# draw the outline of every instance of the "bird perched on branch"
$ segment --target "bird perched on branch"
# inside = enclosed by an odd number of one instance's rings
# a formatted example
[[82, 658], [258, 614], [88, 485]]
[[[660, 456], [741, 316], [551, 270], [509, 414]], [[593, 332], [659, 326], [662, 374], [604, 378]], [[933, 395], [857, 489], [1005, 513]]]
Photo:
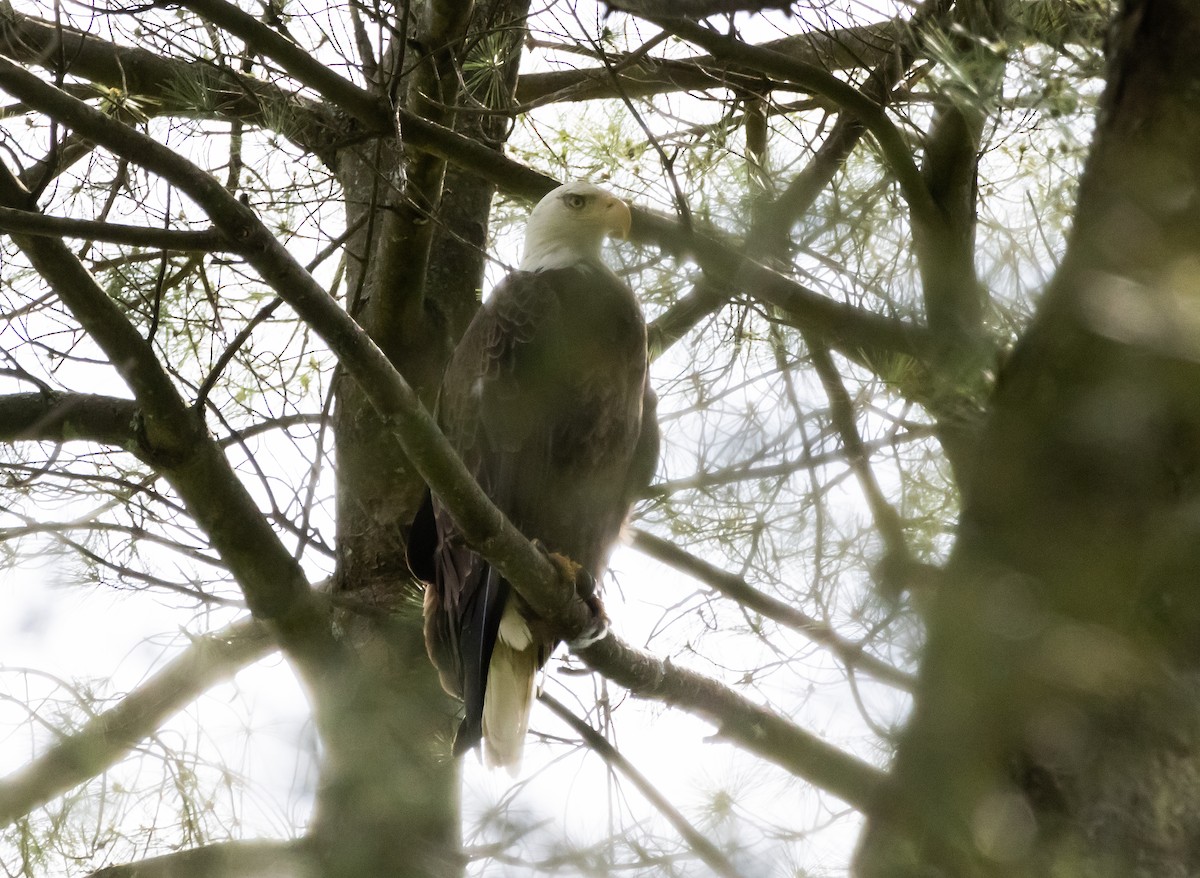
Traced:
[[[483, 304], [452, 355], [439, 395], [438, 418], [442, 429], [488, 496], [526, 536], [538, 542], [556, 562], [595, 588], [634, 498], [650, 483], [659, 450], [654, 395], [649, 385], [645, 321], [633, 292], [600, 259], [605, 236], [627, 236], [632, 216], [626, 203], [591, 183], [573, 182], [554, 189], [536, 205], [527, 222], [523, 260]], [[485, 763], [518, 770], [537, 673], [558, 641], [510, 584], [464, 541], [448, 511], [432, 498], [413, 525], [409, 556], [415, 573], [426, 579], [425, 630], [427, 648], [447, 691], [463, 700], [465, 715], [453, 744], [456, 756], [482, 742]], [[598, 617], [604, 620], [598, 598], [585, 593]]]

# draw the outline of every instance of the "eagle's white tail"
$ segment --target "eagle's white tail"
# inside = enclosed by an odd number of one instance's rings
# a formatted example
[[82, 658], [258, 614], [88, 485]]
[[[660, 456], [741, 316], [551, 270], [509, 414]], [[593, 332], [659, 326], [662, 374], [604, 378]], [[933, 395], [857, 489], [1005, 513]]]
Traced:
[[518, 773], [527, 731], [537, 669], [538, 646], [534, 642], [524, 619], [510, 602], [503, 612], [489, 667], [483, 710], [482, 727], [485, 763], [490, 767], [505, 767], [513, 777]]
[[528, 724], [537, 666], [537, 648], [532, 645], [523, 650], [516, 650], [498, 638], [491, 659], [485, 696], [482, 723], [485, 763], [490, 767], [504, 767], [514, 777], [519, 771]]

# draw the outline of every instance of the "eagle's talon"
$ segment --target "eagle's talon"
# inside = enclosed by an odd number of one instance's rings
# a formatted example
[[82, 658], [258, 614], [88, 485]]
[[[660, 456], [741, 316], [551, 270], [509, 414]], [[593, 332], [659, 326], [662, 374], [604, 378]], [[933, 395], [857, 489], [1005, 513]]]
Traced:
[[568, 644], [571, 649], [581, 649], [592, 645], [603, 639], [608, 634], [610, 625], [604, 606], [598, 595], [593, 595], [582, 598], [591, 612], [592, 620], [588, 627], [577, 637], [570, 640]]
[[577, 594], [585, 600], [596, 594], [596, 585], [595, 578], [579, 564], [563, 554], [550, 550], [539, 539], [532, 539], [532, 543], [535, 548], [544, 555], [557, 570], [560, 580], [572, 583]]
[[574, 580], [575, 589], [580, 598], [589, 603], [593, 601], [599, 602], [597, 583], [595, 577], [587, 570], [581, 566], [577, 565], [577, 569]]
[[556, 569], [561, 579], [572, 583], [577, 594], [583, 601], [591, 613], [592, 621], [580, 636], [569, 641], [571, 648], [582, 648], [592, 645], [605, 637], [609, 629], [609, 621], [598, 591], [596, 578], [586, 569], [565, 555], [549, 550], [539, 539], [533, 539], [532, 543], [536, 549], [544, 555]]

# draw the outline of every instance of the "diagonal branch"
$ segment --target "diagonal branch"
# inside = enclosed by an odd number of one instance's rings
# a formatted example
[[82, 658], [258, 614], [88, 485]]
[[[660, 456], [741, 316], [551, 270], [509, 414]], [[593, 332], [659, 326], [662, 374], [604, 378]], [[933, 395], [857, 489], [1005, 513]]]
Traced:
[[[12, 236], [34, 267], [104, 352], [136, 397], [140, 408], [134, 424], [140, 453], [169, 481], [237, 579], [255, 616], [275, 623], [283, 647], [311, 673], [337, 648], [301, 566], [293, 560], [224, 456], [221, 448], [208, 434], [202, 418], [185, 404], [151, 347], [61, 239], [16, 235]], [[29, 196], [4, 167], [0, 165], [0, 205], [32, 210]], [[11, 67], [42, 89], [61, 94], [12, 63], [0, 60], [0, 67]], [[76, 100], [67, 98], [116, 129], [131, 130]], [[214, 179], [213, 185], [226, 192]]]
[[116, 765], [139, 742], [159, 728], [163, 722], [208, 689], [236, 674], [240, 669], [266, 655], [275, 646], [262, 625], [248, 618], [215, 633], [199, 637], [179, 656], [112, 707], [89, 720], [80, 730], [65, 738], [23, 768], [0, 780], [0, 826], [6, 826], [40, 805]]
[[859, 119], [876, 140], [900, 187], [916, 221], [931, 227], [940, 226], [942, 220], [906, 141], [879, 103], [822, 67], [796, 60], [772, 49], [751, 45], [733, 37], [725, 36], [696, 23], [680, 19], [647, 16], [647, 20], [729, 61], [784, 82], [788, 82], [834, 101], [844, 110]]
[[823, 345], [808, 339], [809, 357], [829, 400], [831, 422], [841, 439], [848, 465], [855, 476], [872, 515], [885, 549], [885, 563], [890, 567], [902, 570], [909, 569], [913, 563], [900, 515], [888, 501], [874, 474], [866, 448], [858, 429], [854, 403], [828, 349]]
[[[897, 18], [881, 22], [832, 30], [813, 30], [756, 45], [797, 61], [830, 71], [863, 69], [879, 65], [907, 41], [911, 22]], [[1086, 4], [1059, 0], [1023, 0], [1006, 5], [1011, 25], [1000, 38], [1011, 45], [1046, 44], [1057, 48], [1068, 42], [1097, 48], [1104, 41], [1105, 17]], [[640, 58], [624, 68], [621, 87], [629, 97], [646, 97], [659, 94], [719, 87], [737, 86], [751, 79], [759, 89], [763, 85], [761, 76], [750, 77], [731, 69], [730, 62], [719, 54], [708, 54], [686, 59]], [[606, 68], [598, 66], [523, 74], [518, 82], [517, 99], [521, 105], [556, 102], [612, 99], [619, 96]], [[663, 15], [665, 8], [646, 10], [642, 1], [634, 15], [647, 11]]]
[[744, 578], [727, 572], [687, 552], [673, 543], [646, 531], [635, 528], [633, 535], [633, 545], [648, 556], [693, 577], [743, 606], [804, 635], [814, 642], [826, 647], [847, 665], [904, 690], [911, 691], [916, 683], [913, 677], [865, 651], [862, 646], [845, 639], [827, 623], [813, 617], [794, 606], [771, 596], [749, 585]]
[[[757, 210], [743, 248], [742, 257], [757, 262], [778, 261], [787, 248], [792, 227], [811, 206], [829, 183], [866, 132], [863, 122], [852, 114], [842, 113], [812, 159], [779, 196]], [[707, 278], [658, 318], [650, 328], [653, 352], [660, 352], [678, 339], [701, 319], [727, 302], [736, 291]], [[894, 42], [895, 54], [888, 54], [863, 87], [864, 96], [882, 106], [889, 101], [893, 89], [910, 66], [915, 53], [913, 25], [940, 13], [943, 0], [935, 0], [918, 9], [904, 31], [906, 38]], [[860, 363], [871, 357], [860, 357], [852, 345], [838, 345], [836, 341], [829, 341]], [[791, 308], [783, 308], [802, 329], [807, 322], [802, 315], [797, 320]]]
[[[132, 95], [152, 98], [156, 111], [186, 116], [240, 118], [265, 127], [279, 126], [286, 135], [318, 155], [329, 155], [332, 142], [346, 137], [345, 127], [326, 106], [285, 91], [279, 86], [202, 61], [179, 61], [136, 46], [122, 46], [60, 24], [14, 11], [9, 3], [0, 0], [0, 54], [22, 63], [45, 66], [61, 57], [69, 60], [69, 73]], [[186, 96], [195, 92], [195, 83], [203, 85], [206, 97], [203, 107], [187, 100]], [[386, 112], [382, 110], [376, 125], [386, 124]]]
[[538, 697], [553, 713], [566, 723], [607, 763], [626, 777], [643, 796], [661, 813], [705, 864], [716, 874], [728, 878], [739, 878], [740, 874], [734, 865], [716, 845], [696, 829], [678, 809], [615, 747], [586, 721], [576, 716], [565, 705], [543, 691]]
[[224, 841], [178, 851], [125, 864], [106, 867], [89, 874], [86, 878], [259, 878], [310, 874], [314, 857], [311, 847], [306, 839], [291, 841], [258, 840], [250, 841]]
[[[829, 31], [811, 31], [759, 44], [760, 48], [770, 49], [797, 61], [829, 70], [865, 68], [879, 64], [895, 51], [896, 43], [906, 38], [908, 22], [895, 19], [884, 22]], [[733, 71], [728, 61], [719, 55], [708, 54], [685, 59], [645, 58], [623, 67], [620, 86], [631, 99], [669, 92], [744, 85], [760, 89], [764, 87], [762, 75]], [[524, 74], [518, 82], [517, 99], [521, 104], [555, 101], [578, 101], [617, 98], [618, 94], [606, 67], [589, 67]]]
[[317, 60], [312, 54], [234, 5], [223, 0], [178, 0], [178, 4], [242, 40], [249, 50], [271, 59], [298, 82], [311, 88], [331, 102], [356, 118], [370, 125], [376, 123], [381, 114], [390, 110], [386, 101], [338, 74]]
[[589, 665], [639, 698], [661, 702], [681, 709], [714, 723], [720, 736], [833, 794], [857, 809], [866, 810], [884, 777], [882, 771], [824, 741], [771, 710], [754, 702], [717, 681], [632, 647], [611, 633], [598, 643], [576, 651]]

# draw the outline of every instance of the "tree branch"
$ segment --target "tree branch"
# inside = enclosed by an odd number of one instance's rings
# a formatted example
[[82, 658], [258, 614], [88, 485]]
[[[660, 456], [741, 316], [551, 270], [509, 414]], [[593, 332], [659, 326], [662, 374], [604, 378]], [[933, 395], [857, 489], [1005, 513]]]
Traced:
[[42, 236], [78, 238], [122, 244], [179, 251], [197, 251], [210, 252], [230, 248], [230, 243], [214, 229], [190, 230], [160, 229], [90, 220], [51, 216], [31, 211], [0, 207], [0, 230]]
[[[142, 427], [151, 446], [168, 455], [178, 454], [199, 428], [190, 418], [171, 381], [150, 347], [125, 317], [116, 303], [100, 289], [81, 263], [58, 239], [17, 234], [12, 236], [38, 272], [51, 281], [55, 291], [85, 329], [97, 342], [142, 404]], [[0, 167], [0, 205], [32, 213], [35, 207], [29, 195], [5, 167]]]
[[87, 878], [252, 878], [298, 876], [310, 874], [314, 857], [305, 839], [295, 841], [227, 841], [179, 851], [126, 864], [106, 867], [90, 874]]
[[687, 552], [673, 543], [641, 529], [633, 529], [633, 545], [648, 556], [693, 577], [743, 606], [806, 636], [814, 642], [826, 647], [848, 666], [862, 671], [879, 680], [910, 692], [916, 683], [913, 677], [865, 651], [861, 645], [849, 641], [839, 635], [832, 626], [809, 615], [796, 607], [775, 598], [749, 585], [744, 578], [727, 572]]
[[[712, 467], [699, 471], [693, 475], [657, 482], [649, 486], [644, 496], [652, 498], [666, 497], [676, 492], [690, 490], [703, 490], [718, 486], [788, 476], [803, 470], [811, 470], [832, 463], [844, 463], [848, 460], [845, 448], [836, 450], [811, 454], [777, 463], [756, 466], [743, 463], [722, 467]], [[937, 435], [937, 428], [931, 425], [915, 425], [896, 435], [863, 443], [863, 448], [869, 456], [883, 449], [893, 449], [904, 443], [923, 439]]]
[[46, 802], [117, 764], [139, 742], [159, 728], [163, 722], [212, 686], [229, 678], [270, 651], [274, 645], [265, 628], [253, 620], [242, 620], [216, 633], [199, 637], [180, 655], [112, 707], [86, 722], [79, 731], [64, 739], [23, 768], [0, 780], [0, 826], [5, 826]]
[[620, 0], [620, 2], [610, 2], [610, 6], [636, 15], [653, 14], [661, 15], [666, 14], [691, 19], [699, 19], [717, 15], [732, 14], [736, 12], [761, 12], [768, 9], [787, 9], [790, 5], [789, 0]]
[[751, 45], [732, 37], [725, 36], [691, 21], [645, 15], [646, 20], [733, 63], [828, 98], [859, 119], [875, 139], [917, 221], [935, 227], [942, 221], [906, 141], [880, 105], [855, 88], [821, 67], [796, 60], [772, 49]]
[[[869, 68], [882, 63], [907, 37], [909, 21], [898, 19], [828, 31], [815, 30], [755, 45], [829, 71]], [[1098, 48], [1104, 39], [1105, 17], [1083, 3], [1065, 3], [1060, 0], [1032, 0], [1009, 4], [1010, 26], [1003, 35], [1004, 40], [1019, 46], [1041, 42], [1054, 47], [1072, 43]], [[686, 59], [644, 58], [624, 68], [620, 88], [630, 97], [646, 97], [658, 94], [712, 88], [736, 87], [751, 79], [758, 88], [764, 87], [763, 77], [739, 75], [721, 55], [708, 54]], [[606, 67], [598, 66], [524, 74], [519, 80], [516, 99], [521, 105], [609, 99], [620, 97]], [[622, 4], [639, 17], [643, 11], [662, 15], [666, 10], [659, 7], [646, 9], [647, 3], [639, 2], [636, 11], [631, 3]]]
[[137, 426], [139, 407], [135, 401], [99, 395], [62, 393], [50, 391], [13, 394], [0, 396], [0, 442], [37, 441], [61, 442], [81, 440], [120, 447], [135, 452], [139, 445]]
[[[332, 142], [346, 137], [345, 123], [318, 102], [289, 94], [276, 85], [203, 62], [182, 62], [139, 47], [122, 46], [59, 24], [16, 12], [6, 0], [0, 0], [0, 54], [19, 62], [41, 66], [51, 65], [60, 56], [69, 60], [67, 73], [120, 90], [130, 95], [154, 98], [157, 111], [197, 117], [235, 117], [266, 127], [282, 125], [281, 132], [321, 157], [330, 155]], [[195, 83], [203, 84], [207, 102], [203, 107], [187, 101], [185, 96], [195, 92]], [[386, 114], [382, 111], [376, 125], [386, 124]]]
[[875, 477], [866, 448], [858, 429], [854, 402], [827, 348], [822, 344], [809, 339], [808, 344], [810, 360], [830, 403], [830, 420], [841, 439], [848, 465], [856, 477], [884, 546], [886, 564], [901, 570], [909, 569], [913, 563], [900, 515], [889, 502]]
[[[219, 445], [208, 434], [202, 418], [184, 403], [150, 346], [69, 249], [58, 239], [14, 234], [14, 241], [109, 359], [136, 396], [140, 408], [135, 422], [141, 455], [169, 481], [237, 579], [255, 616], [275, 623], [282, 645], [308, 673], [316, 672], [337, 646], [300, 565], [293, 559], [230, 466]], [[7, 60], [0, 60], [0, 70], [16, 71], [23, 82], [34, 84], [39, 95], [62, 98], [112, 130], [150, 139], [57, 90]], [[33, 208], [28, 195], [6, 169], [0, 165], [0, 205], [28, 210]], [[204, 175], [219, 192], [234, 200], [219, 183]], [[239, 240], [227, 227], [221, 230], [230, 240]]]
[[[907, 21], [895, 20], [827, 32], [812, 31], [756, 45], [780, 53], [795, 61], [820, 67], [826, 70], [853, 69], [876, 66], [894, 51], [896, 42], [903, 38], [908, 28]], [[701, 89], [750, 86], [756, 89], [770, 88], [761, 75], [736, 71], [721, 55], [708, 54], [685, 59], [646, 58], [623, 68], [620, 88], [631, 98], [646, 97], [661, 93]], [[516, 98], [520, 104], [609, 99], [620, 97], [607, 67], [590, 67], [525, 74], [519, 79]]]
[[386, 101], [339, 75], [316, 59], [312, 54], [234, 5], [223, 0], [177, 0], [178, 4], [245, 42], [248, 49], [273, 60], [298, 82], [311, 88], [332, 103], [366, 124], [375, 126], [382, 114], [391, 112]]
[[695, 828], [679, 810], [631, 763], [607, 740], [584, 720], [574, 715], [567, 707], [547, 693], [543, 692], [537, 696], [553, 713], [565, 722], [609, 765], [625, 776], [644, 797], [661, 813], [705, 864], [716, 874], [728, 878], [739, 878], [740, 873], [719, 848]]
[[885, 775], [877, 768], [823, 741], [767, 708], [753, 702], [721, 683], [696, 672], [678, 667], [669, 660], [662, 660], [622, 642], [615, 634], [610, 634], [592, 646], [574, 650], [591, 667], [630, 691], [635, 697], [667, 703], [714, 723], [720, 736], [833, 794], [859, 810], [866, 810]]
[[[842, 113], [812, 159], [779, 196], [756, 211], [742, 250], [742, 258], [776, 265], [787, 250], [793, 225], [812, 205], [840, 168], [866, 131], [864, 123], [852, 114]], [[706, 315], [726, 303], [735, 291], [707, 278], [658, 318], [650, 328], [651, 350], [660, 352], [680, 337]], [[932, 0], [917, 10], [903, 32], [905, 39], [895, 39], [893, 53], [885, 55], [863, 88], [864, 96], [883, 107], [890, 99], [892, 91], [910, 66], [916, 50], [913, 29], [916, 24], [940, 14], [945, 0]], [[860, 364], [865, 360], [854, 347], [838, 346]], [[797, 323], [802, 327], [806, 322], [802, 317]], [[795, 318], [789, 308], [783, 312]]]

